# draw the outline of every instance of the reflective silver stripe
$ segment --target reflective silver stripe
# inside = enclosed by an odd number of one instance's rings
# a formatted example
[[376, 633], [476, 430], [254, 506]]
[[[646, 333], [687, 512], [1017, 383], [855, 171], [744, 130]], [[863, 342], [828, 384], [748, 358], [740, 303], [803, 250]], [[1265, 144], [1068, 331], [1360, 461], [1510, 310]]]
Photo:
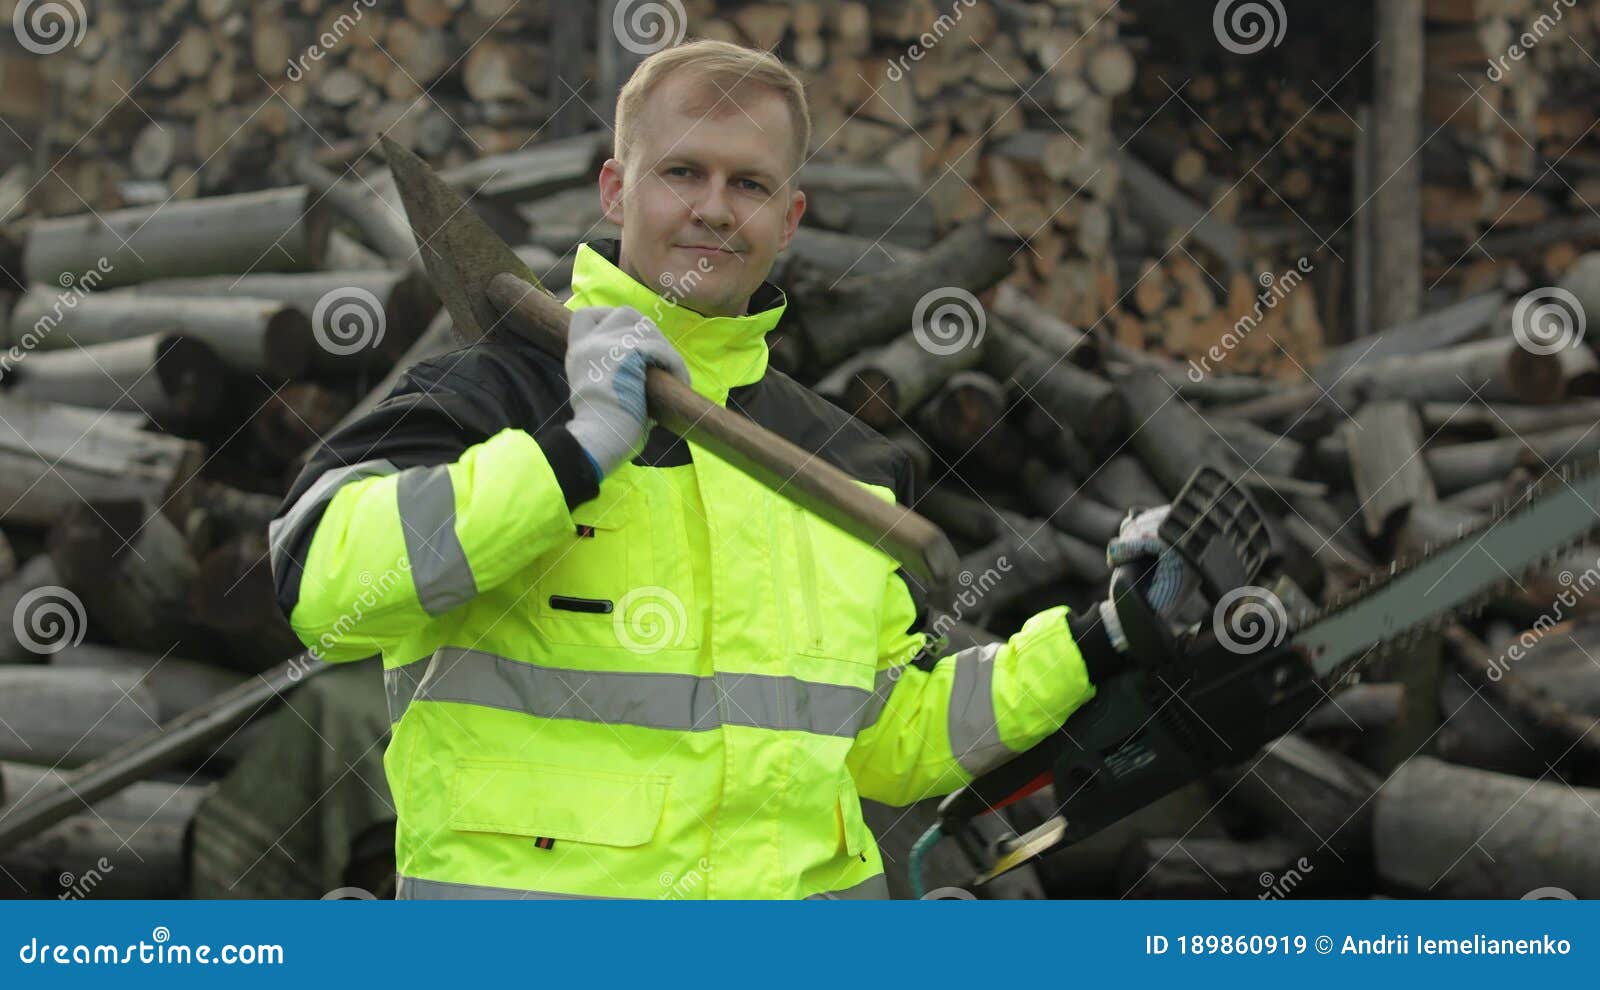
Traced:
[[948, 734], [952, 752], [962, 767], [975, 776], [987, 772], [1015, 755], [1000, 739], [993, 703], [992, 689], [996, 655], [1003, 644], [993, 643], [968, 648], [957, 653], [948, 712]]
[[474, 650], [443, 646], [437, 653], [415, 696], [419, 700], [457, 702], [510, 710], [540, 717], [683, 731], [707, 731], [727, 724], [852, 738], [870, 693], [864, 689], [771, 675], [718, 673], [708, 677], [674, 673], [589, 671], [540, 666]]
[[437, 615], [466, 602], [477, 594], [475, 579], [455, 529], [456, 514], [453, 485], [447, 465], [410, 468], [401, 473], [398, 482], [397, 502], [413, 581], [421, 607], [431, 615]]
[[398, 667], [386, 668], [383, 673], [385, 692], [392, 725], [399, 721], [409, 706], [428, 668], [431, 655]]
[[887, 704], [889, 698], [896, 686], [900, 677], [908, 665], [901, 665], [878, 671], [875, 677], [873, 692], [868, 699], [862, 714], [859, 731], [863, 731], [875, 724]]
[[396, 899], [501, 900], [529, 899], [534, 900], [584, 900], [617, 899], [590, 895], [567, 894], [467, 884], [425, 879], [398, 875]]
[[848, 888], [836, 891], [824, 892], [810, 895], [805, 899], [868, 900], [889, 899], [890, 895], [885, 874], [881, 872]]
[[268, 528], [271, 563], [274, 573], [283, 574], [289, 562], [290, 546], [297, 542], [303, 528], [315, 517], [320, 519], [320, 510], [329, 503], [344, 484], [367, 477], [394, 474], [400, 469], [388, 459], [375, 459], [348, 466], [325, 471], [282, 517], [272, 520]]

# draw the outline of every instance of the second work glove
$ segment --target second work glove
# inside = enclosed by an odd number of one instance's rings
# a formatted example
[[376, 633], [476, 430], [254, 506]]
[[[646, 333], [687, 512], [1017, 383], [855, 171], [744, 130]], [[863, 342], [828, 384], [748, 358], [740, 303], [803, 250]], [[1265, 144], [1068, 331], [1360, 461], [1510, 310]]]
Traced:
[[691, 376], [682, 357], [653, 322], [631, 307], [585, 307], [573, 311], [564, 361], [574, 415], [567, 428], [594, 465], [598, 482], [643, 449], [651, 423], [646, 407], [645, 372], [648, 365], [660, 366], [688, 385]]
[[[1129, 515], [1122, 523], [1118, 535], [1107, 545], [1107, 563], [1113, 569], [1114, 581], [1118, 576], [1129, 581], [1160, 619], [1169, 623], [1175, 620], [1182, 605], [1199, 586], [1199, 577], [1182, 557], [1158, 533], [1171, 507], [1164, 505]], [[1099, 606], [1109, 639], [1119, 651], [1126, 651], [1128, 641], [1110, 598]]]

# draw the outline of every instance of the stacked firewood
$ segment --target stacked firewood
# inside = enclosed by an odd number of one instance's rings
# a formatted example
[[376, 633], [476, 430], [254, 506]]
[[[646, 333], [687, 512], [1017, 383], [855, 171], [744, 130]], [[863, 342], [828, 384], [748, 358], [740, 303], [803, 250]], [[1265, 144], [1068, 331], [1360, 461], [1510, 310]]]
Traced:
[[[302, 157], [299, 186], [36, 223], [16, 232], [12, 274], [28, 288], [7, 316], [0, 479], [0, 598], [2, 675], [0, 759], [39, 768], [77, 766], [300, 649], [273, 603], [264, 528], [307, 449], [356, 410], [370, 407], [406, 364], [455, 346], [448, 319], [422, 277], [385, 173], [341, 181]], [[1325, 355], [1298, 386], [1234, 371], [1247, 339], [1223, 340], [1186, 362], [1129, 347], [1106, 323], [1085, 328], [1031, 296], [1018, 237], [980, 216], [921, 246], [875, 251], [873, 238], [806, 225], [772, 275], [791, 298], [784, 326], [771, 338], [773, 362], [903, 446], [918, 473], [916, 508], [951, 534], [972, 581], [940, 621], [952, 647], [1014, 632], [1031, 613], [1060, 602], [1084, 610], [1105, 593], [1104, 548], [1129, 506], [1165, 503], [1201, 461], [1241, 478], [1271, 515], [1274, 553], [1260, 581], [1293, 614], [1357, 586], [1366, 575], [1485, 519], [1493, 503], [1556, 466], [1594, 457], [1597, 361], [1589, 347], [1528, 347], [1527, 308], [1497, 292], [1476, 296]], [[1485, 620], [1455, 628], [1445, 642], [1402, 649], [1374, 679], [1232, 779], [1202, 782], [1104, 838], [1126, 871], [1082, 867], [1076, 851], [1046, 861], [1016, 893], [1064, 895], [1122, 888], [1154, 896], [1192, 892], [1196, 860], [1237, 894], [1263, 859], [1327, 855], [1262, 795], [1276, 789], [1321, 838], [1364, 836], [1372, 870], [1319, 872], [1365, 891], [1421, 888], [1410, 846], [1428, 840], [1435, 791], [1496, 796], [1511, 785], [1479, 771], [1539, 774], [1543, 767], [1504, 739], [1499, 749], [1459, 717], [1502, 716], [1574, 786], [1598, 783], [1579, 723], [1600, 715], [1589, 673], [1537, 621], [1563, 587], [1559, 568], [1499, 595]], [[576, 242], [605, 233], [586, 221], [603, 138], [592, 133], [442, 170], [556, 293], [566, 286]], [[91, 868], [106, 840], [83, 814], [0, 860], [38, 881]], [[803, 179], [846, 211], [901, 181], [889, 167], [811, 163]], [[1495, 648], [1536, 627], [1550, 662], [1521, 661], [1498, 678], [1485, 673]], [[195, 758], [182, 788], [200, 787], [251, 742], [244, 733]], [[1515, 896], [1530, 867], [1446, 882], [1451, 892]], [[1600, 256], [1572, 264], [1562, 285], [1600, 312]], [[4, 765], [7, 802], [22, 801], [44, 771]], [[151, 804], [181, 817], [196, 803], [128, 791], [128, 816]], [[880, 818], [886, 847], [902, 841], [927, 810]], [[1230, 796], [1199, 831], [1186, 809], [1213, 805], [1206, 787]], [[1556, 864], [1575, 844], [1520, 854]], [[1541, 790], [1537, 808], [1554, 815], [1568, 798]], [[1423, 748], [1458, 765], [1406, 758]], [[1404, 765], [1373, 801], [1376, 777]], [[175, 828], [144, 833], [152, 843], [183, 834]], [[1022, 825], [1047, 794], [1016, 811]], [[1594, 892], [1576, 872], [1562, 886]], [[1284, 307], [1310, 283], [1287, 286]], [[160, 865], [178, 853], [140, 853]]]
[[1600, 240], [1600, 226], [1588, 204], [1600, 203], [1600, 138], [1593, 134], [1596, 88], [1591, 55], [1600, 36], [1600, 16], [1590, 5], [1534, 0], [1488, 3], [1465, 0], [1430, 0], [1426, 9], [1429, 24], [1424, 108], [1427, 134], [1437, 132], [1425, 151], [1424, 223], [1433, 248], [1429, 280], [1472, 291], [1494, 284], [1508, 265], [1515, 263], [1531, 276], [1550, 279], [1565, 269], [1585, 244]]

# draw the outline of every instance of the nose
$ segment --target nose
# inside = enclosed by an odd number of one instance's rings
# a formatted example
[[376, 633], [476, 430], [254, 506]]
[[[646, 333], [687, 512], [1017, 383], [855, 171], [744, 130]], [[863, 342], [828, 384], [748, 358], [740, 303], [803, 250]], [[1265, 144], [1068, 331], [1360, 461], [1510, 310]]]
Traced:
[[692, 209], [697, 221], [717, 232], [732, 226], [733, 218], [723, 183], [719, 182], [707, 183], [705, 190], [694, 203]]

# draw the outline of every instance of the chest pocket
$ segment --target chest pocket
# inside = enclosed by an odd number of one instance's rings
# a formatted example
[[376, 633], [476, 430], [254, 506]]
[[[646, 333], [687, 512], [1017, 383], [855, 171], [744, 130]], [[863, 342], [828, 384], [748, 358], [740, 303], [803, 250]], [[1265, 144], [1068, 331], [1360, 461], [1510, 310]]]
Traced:
[[537, 600], [534, 609], [541, 632], [552, 642], [605, 647], [619, 645], [613, 627], [617, 610], [631, 590], [649, 579], [639, 573], [649, 556], [635, 552], [627, 525], [634, 512], [634, 496], [629, 486], [602, 484], [599, 496], [574, 508], [571, 514], [575, 525], [573, 534], [540, 557], [533, 566]]

